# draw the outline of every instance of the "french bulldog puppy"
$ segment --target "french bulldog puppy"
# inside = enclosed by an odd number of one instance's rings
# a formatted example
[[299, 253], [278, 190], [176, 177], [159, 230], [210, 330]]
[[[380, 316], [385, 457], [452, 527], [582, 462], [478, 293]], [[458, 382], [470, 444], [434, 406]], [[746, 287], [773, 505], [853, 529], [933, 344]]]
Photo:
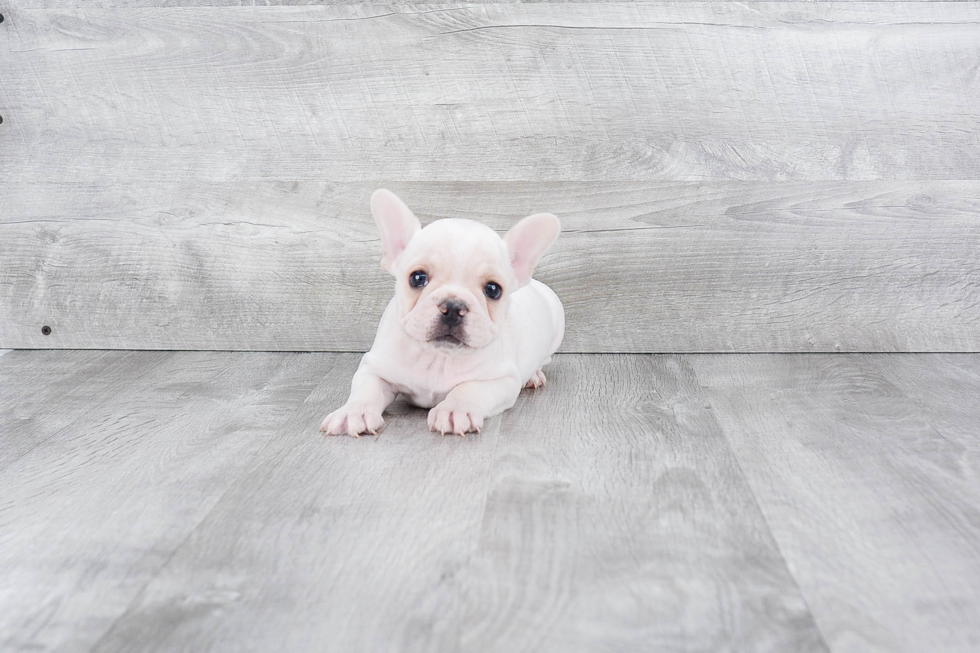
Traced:
[[392, 192], [381, 188], [372, 194], [371, 210], [381, 235], [382, 250], [381, 266], [396, 278], [396, 293], [383, 314], [372, 348], [364, 355], [353, 378], [351, 392], [346, 404], [325, 417], [320, 430], [329, 435], [375, 433], [384, 425], [383, 412], [399, 393], [418, 406], [428, 408], [428, 427], [443, 434], [480, 431], [485, 419], [513, 406], [522, 388], [537, 388], [546, 384], [542, 369], [560, 345], [564, 332], [564, 308], [555, 293], [547, 286], [531, 278], [535, 266], [560, 233], [559, 219], [544, 212], [520, 220], [503, 238], [487, 226], [467, 219], [439, 219], [423, 228], [411, 210]]

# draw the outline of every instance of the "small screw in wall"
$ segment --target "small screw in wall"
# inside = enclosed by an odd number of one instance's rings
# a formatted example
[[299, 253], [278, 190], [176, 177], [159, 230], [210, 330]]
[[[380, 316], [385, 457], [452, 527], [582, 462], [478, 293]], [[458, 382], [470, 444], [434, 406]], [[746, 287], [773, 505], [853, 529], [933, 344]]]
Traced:
[[50, 335], [52, 332], [51, 326], [46, 325], [41, 328], [41, 330], [42, 334], [46, 336]]
[[0, 15], [0, 23], [2, 23], [4, 19], [3, 15], [1, 13]]

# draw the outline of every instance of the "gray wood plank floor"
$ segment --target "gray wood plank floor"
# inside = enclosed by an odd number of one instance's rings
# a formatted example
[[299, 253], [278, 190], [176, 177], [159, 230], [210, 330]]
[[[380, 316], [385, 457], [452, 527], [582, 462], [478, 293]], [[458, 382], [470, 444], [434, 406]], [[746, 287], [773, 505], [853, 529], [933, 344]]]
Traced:
[[[871, 651], [980, 650], [980, 419], [980, 356], [838, 356], [693, 357], [693, 365], [719, 422], [828, 643], [835, 649]], [[950, 392], [935, 392], [945, 384]]]
[[980, 419], [980, 354], [766, 355], [557, 355], [544, 390], [525, 392], [514, 409], [490, 421], [482, 434], [459, 439], [426, 433], [424, 412], [396, 402], [379, 438], [323, 438], [316, 431], [323, 414], [344, 399], [357, 354], [15, 351], [0, 358], [0, 647], [12, 651], [248, 650], [459, 651], [977, 650], [980, 640]]

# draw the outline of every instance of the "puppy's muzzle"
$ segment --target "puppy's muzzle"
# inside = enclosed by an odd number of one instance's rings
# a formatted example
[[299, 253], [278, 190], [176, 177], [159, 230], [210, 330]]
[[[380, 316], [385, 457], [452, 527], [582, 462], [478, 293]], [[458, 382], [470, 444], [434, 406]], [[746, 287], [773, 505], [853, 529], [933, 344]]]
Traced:
[[442, 315], [440, 319], [441, 323], [449, 329], [453, 329], [462, 323], [469, 307], [462, 301], [457, 299], [447, 299], [439, 304], [439, 309]]

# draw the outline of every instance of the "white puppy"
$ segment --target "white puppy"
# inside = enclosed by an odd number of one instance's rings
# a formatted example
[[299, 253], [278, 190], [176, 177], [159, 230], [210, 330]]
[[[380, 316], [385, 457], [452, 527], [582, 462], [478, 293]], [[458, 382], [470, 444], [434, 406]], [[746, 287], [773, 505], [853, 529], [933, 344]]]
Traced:
[[542, 368], [560, 345], [564, 332], [564, 310], [551, 288], [531, 278], [536, 263], [558, 236], [560, 225], [556, 216], [542, 212], [521, 220], [503, 238], [484, 224], [462, 219], [440, 219], [423, 228], [411, 210], [394, 194], [381, 188], [371, 196], [371, 209], [381, 235], [383, 253], [381, 266], [396, 278], [396, 293], [384, 312], [371, 350], [363, 356], [352, 382], [351, 392], [346, 404], [326, 417], [320, 430], [330, 435], [374, 433], [384, 424], [382, 413], [400, 392], [416, 405], [429, 408], [428, 423], [431, 430], [462, 434], [480, 430], [485, 419], [512, 407], [523, 387], [536, 388], [546, 384]]

